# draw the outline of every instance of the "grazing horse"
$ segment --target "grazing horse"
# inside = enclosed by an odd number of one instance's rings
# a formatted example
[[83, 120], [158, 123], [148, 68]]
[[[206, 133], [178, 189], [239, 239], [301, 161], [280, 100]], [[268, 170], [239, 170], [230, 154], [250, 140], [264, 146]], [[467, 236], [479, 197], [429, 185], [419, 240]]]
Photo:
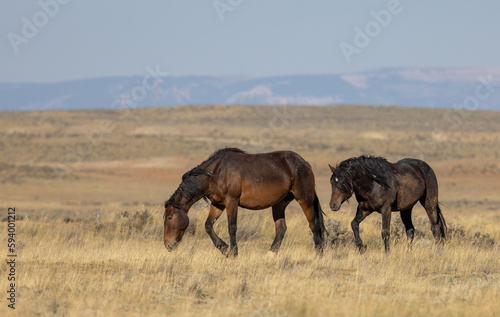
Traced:
[[[191, 206], [197, 201], [203, 198], [211, 202], [210, 211], [205, 223], [205, 228], [216, 248], [226, 255], [236, 256], [238, 252], [236, 239], [238, 206], [249, 209], [256, 210], [272, 207], [272, 213], [275, 224], [276, 235], [271, 247], [271, 251], [277, 252], [280, 246], [286, 230], [285, 215], [285, 208], [294, 199], [298, 201], [309, 223], [317, 252], [321, 254], [325, 230], [322, 211], [315, 190], [315, 179], [310, 165], [296, 153], [289, 151], [281, 151], [257, 154], [248, 154], [237, 148], [225, 148], [217, 151], [199, 165], [183, 175], [181, 184], [171, 197], [165, 203], [164, 226], [164, 245], [170, 252], [181, 239], [189, 223], [188, 212]], [[227, 213], [230, 242], [230, 247], [214, 232], [213, 225], [225, 209]]]
[[446, 224], [438, 203], [438, 186], [435, 174], [429, 165], [423, 161], [409, 158], [403, 159], [394, 164], [381, 157], [360, 156], [343, 161], [335, 167], [329, 165], [332, 172], [330, 181], [332, 188], [330, 206], [333, 211], [338, 211], [343, 202], [354, 194], [358, 203], [356, 215], [351, 224], [357, 246], [362, 253], [366, 248], [359, 235], [359, 224], [370, 214], [375, 211], [382, 214], [382, 230], [381, 234], [384, 242], [386, 252], [389, 250], [391, 211], [400, 211], [401, 219], [405, 226], [408, 239], [412, 242], [414, 234], [414, 228], [411, 218], [412, 207], [419, 201], [425, 209], [431, 223], [431, 229], [436, 242], [444, 240], [446, 233]]

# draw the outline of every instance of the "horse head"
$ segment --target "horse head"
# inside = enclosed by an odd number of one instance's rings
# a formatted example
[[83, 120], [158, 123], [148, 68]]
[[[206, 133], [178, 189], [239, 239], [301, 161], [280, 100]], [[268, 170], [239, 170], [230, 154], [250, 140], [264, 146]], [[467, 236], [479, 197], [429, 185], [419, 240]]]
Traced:
[[352, 196], [353, 192], [353, 186], [351, 174], [349, 169], [342, 166], [333, 167], [329, 164], [332, 174], [330, 181], [332, 188], [332, 192], [330, 202], [329, 204], [331, 209], [334, 211], [338, 211], [343, 203]]
[[165, 204], [164, 223], [164, 244], [168, 251], [172, 251], [177, 245], [181, 240], [183, 236], [185, 231], [189, 224], [189, 219], [186, 211], [181, 208], [181, 207], [174, 204]]

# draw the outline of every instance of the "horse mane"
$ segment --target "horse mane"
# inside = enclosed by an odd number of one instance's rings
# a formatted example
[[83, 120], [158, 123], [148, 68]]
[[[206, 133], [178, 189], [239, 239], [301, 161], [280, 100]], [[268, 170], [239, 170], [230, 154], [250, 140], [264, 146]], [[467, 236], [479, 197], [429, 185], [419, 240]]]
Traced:
[[[231, 148], [227, 147], [218, 150], [213, 153], [204, 161], [189, 171], [185, 173], [182, 177], [182, 181], [177, 189], [165, 203], [165, 208], [169, 205], [173, 205], [178, 207], [174, 201], [177, 196], [182, 193], [188, 195], [190, 199], [194, 199], [198, 197], [202, 194], [191, 177], [202, 175], [213, 177], [217, 177], [214, 174], [204, 169], [204, 166], [213, 161], [222, 157], [228, 152], [243, 153], [247, 153], [242, 150], [237, 148]], [[206, 200], [206, 196], [202, 198]]]
[[359, 170], [365, 174], [374, 181], [383, 186], [389, 188], [388, 180], [391, 176], [389, 165], [389, 162], [383, 157], [379, 157], [364, 155], [360, 156], [351, 158], [342, 162], [337, 166], [340, 168], [344, 168], [349, 171], [355, 170], [357, 168], [362, 168]]
[[213, 177], [215, 175], [207, 171], [202, 167], [205, 166], [209, 163], [224, 156], [225, 154], [229, 152], [242, 153], [246, 153], [246, 152], [240, 149], [236, 148], [225, 147], [227, 148], [222, 148], [218, 150], [213, 153], [204, 161], [183, 175], [182, 179], [185, 180], [187, 177], [192, 176], [205, 175]]
[[246, 152], [238, 148], [232, 147], [226, 147], [217, 150], [209, 156], [210, 157], [199, 165], [202, 165], [207, 162], [212, 160], [213, 159], [224, 155], [229, 152], [242, 153], [242, 154], [246, 153]]

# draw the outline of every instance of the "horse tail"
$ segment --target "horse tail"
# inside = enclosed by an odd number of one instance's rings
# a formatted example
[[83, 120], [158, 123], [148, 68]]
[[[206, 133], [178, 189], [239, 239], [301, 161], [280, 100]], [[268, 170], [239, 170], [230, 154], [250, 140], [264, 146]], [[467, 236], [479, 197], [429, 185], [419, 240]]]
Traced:
[[325, 227], [323, 215], [325, 215], [325, 214], [322, 210], [322, 209], [317, 195], [315, 191], [314, 204], [314, 210], [315, 220], [314, 222], [316, 227], [318, 228], [321, 239], [324, 241], [325, 237], [325, 233], [328, 234]]
[[446, 239], [446, 235], [447, 227], [446, 222], [439, 206], [439, 202], [438, 201], [437, 206], [438, 223], [440, 226], [441, 235], [443, 239]]

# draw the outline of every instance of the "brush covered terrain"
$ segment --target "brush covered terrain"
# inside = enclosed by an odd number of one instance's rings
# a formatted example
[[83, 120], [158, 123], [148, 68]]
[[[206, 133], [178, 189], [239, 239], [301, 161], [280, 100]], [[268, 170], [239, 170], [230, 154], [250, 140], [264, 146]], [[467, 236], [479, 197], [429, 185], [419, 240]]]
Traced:
[[[4, 219], [9, 207], [16, 207], [17, 294], [16, 313], [21, 315], [124, 316], [164, 315], [187, 316], [443, 316], [494, 316], [500, 309], [500, 112], [391, 107], [346, 106], [325, 107], [299, 106], [193, 106], [114, 110], [20, 112], [2, 112], [0, 119], [0, 189]], [[312, 165], [329, 235], [323, 258], [316, 256], [306, 219], [295, 201], [287, 209], [287, 232], [278, 255], [268, 254], [275, 232], [270, 210], [254, 211], [240, 209], [238, 224], [239, 258], [225, 258], [213, 245], [203, 228], [209, 205], [200, 200], [189, 212], [190, 226], [178, 249], [170, 253], [162, 246], [163, 203], [177, 187], [184, 173], [204, 160], [214, 151], [225, 146], [237, 146], [251, 153], [285, 149], [297, 152]], [[361, 223], [361, 236], [369, 249], [362, 255], [355, 249], [350, 226], [356, 207], [353, 197], [337, 213], [328, 209], [330, 190], [328, 165], [362, 154], [382, 156], [393, 162], [405, 157], [423, 158], [435, 170], [439, 183], [441, 208], [448, 225], [449, 240], [443, 245], [434, 245], [426, 213], [419, 205], [414, 208], [415, 242], [408, 247], [399, 214], [392, 213], [391, 254], [383, 253], [380, 215], [374, 213]], [[228, 240], [227, 223], [224, 213], [214, 227], [223, 240]], [[1, 289], [8, 291], [8, 266], [0, 267]], [[7, 253], [7, 223], [6, 218], [0, 227], [5, 257]], [[5, 298], [0, 305], [0, 315], [12, 313]]]

